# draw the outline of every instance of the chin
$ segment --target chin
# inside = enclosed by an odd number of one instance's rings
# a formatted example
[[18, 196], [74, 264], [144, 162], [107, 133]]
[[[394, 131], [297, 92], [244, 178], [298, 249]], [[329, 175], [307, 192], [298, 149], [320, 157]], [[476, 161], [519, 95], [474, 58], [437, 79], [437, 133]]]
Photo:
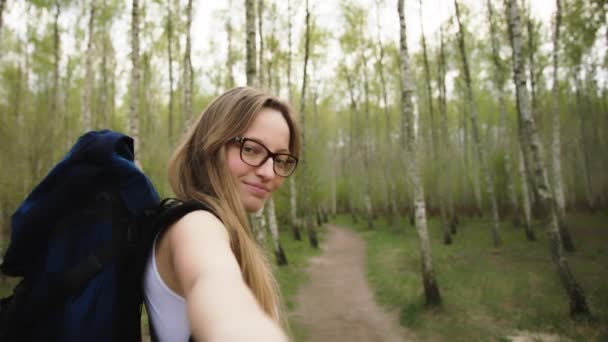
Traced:
[[261, 199], [255, 198], [257, 199], [251, 199], [245, 202], [244, 205], [245, 210], [249, 213], [254, 213], [258, 211], [264, 206], [265, 202], [266, 201]]

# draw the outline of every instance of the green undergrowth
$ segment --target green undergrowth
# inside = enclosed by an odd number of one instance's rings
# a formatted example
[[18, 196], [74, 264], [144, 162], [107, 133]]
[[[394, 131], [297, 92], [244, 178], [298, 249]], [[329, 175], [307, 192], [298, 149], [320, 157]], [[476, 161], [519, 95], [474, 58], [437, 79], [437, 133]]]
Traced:
[[509, 341], [515, 335], [540, 333], [581, 341], [608, 341], [608, 214], [595, 215], [569, 214], [568, 221], [577, 251], [566, 254], [572, 272], [585, 292], [593, 316], [591, 320], [576, 323], [568, 316], [568, 299], [560, 283], [556, 270], [550, 258], [548, 240], [545, 228], [539, 223], [534, 225], [537, 241], [527, 242], [522, 228], [517, 228], [507, 221], [501, 223], [502, 247], [493, 248], [490, 217], [476, 218], [462, 217], [452, 245], [444, 245], [438, 218], [429, 218], [429, 231], [434, 269], [444, 305], [439, 308], [427, 309], [424, 302], [418, 237], [415, 228], [404, 219], [398, 227], [390, 226], [382, 220], [376, 220], [374, 229], [368, 230], [363, 220], [353, 225], [350, 216], [339, 216], [335, 221], [337, 225], [355, 228], [367, 242], [367, 275], [377, 300], [390, 310], [399, 310], [401, 324], [423, 340], [442, 341]]
[[[277, 266], [273, 254], [270, 256], [275, 265], [274, 273], [277, 279], [283, 299], [284, 308], [288, 315], [291, 332], [295, 341], [300, 341], [305, 340], [306, 334], [305, 330], [298, 326], [289, 313], [296, 309], [297, 303], [297, 293], [301, 285], [305, 284], [309, 278], [307, 270], [310, 258], [315, 256], [320, 255], [320, 249], [314, 249], [310, 245], [305, 231], [301, 231], [302, 241], [295, 240], [290, 232], [281, 232], [281, 242], [289, 264], [285, 266]], [[323, 227], [317, 229], [319, 244], [324, 240], [326, 231]], [[272, 251], [271, 246], [268, 251]]]

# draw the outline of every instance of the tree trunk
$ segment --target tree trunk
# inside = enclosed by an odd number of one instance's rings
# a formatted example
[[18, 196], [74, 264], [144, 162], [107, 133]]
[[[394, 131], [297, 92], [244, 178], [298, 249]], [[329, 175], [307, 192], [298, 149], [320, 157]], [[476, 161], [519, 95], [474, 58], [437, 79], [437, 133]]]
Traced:
[[169, 81], [169, 86], [168, 93], [169, 97], [168, 110], [168, 129], [167, 134], [168, 140], [171, 146], [173, 141], [174, 121], [174, 115], [173, 111], [174, 103], [174, 94], [173, 87], [174, 89], [173, 64], [173, 17], [171, 5], [171, 0], [166, 0], [167, 20], [166, 24], [167, 46], [168, 67]]
[[439, 108], [441, 119], [441, 137], [440, 148], [443, 150], [441, 154], [441, 175], [442, 189], [444, 189], [446, 196], [448, 213], [448, 217], [450, 224], [450, 230], [453, 235], [457, 230], [457, 218], [455, 213], [451, 179], [450, 146], [447, 113], [447, 107], [446, 72], [446, 63], [443, 33], [443, 26], [440, 26], [440, 39], [439, 62], [438, 78], [439, 92]]
[[543, 147], [536, 128], [536, 124], [531, 114], [525, 76], [525, 67], [522, 57], [522, 49], [521, 26], [517, 4], [515, 0], [506, 0], [507, 12], [512, 49], [512, 55], [518, 112], [522, 127], [527, 137], [526, 142], [529, 146], [531, 153], [531, 160], [533, 164], [533, 173], [535, 177], [535, 191], [539, 196], [546, 218], [547, 230], [549, 237], [552, 259], [557, 268], [561, 283], [570, 299], [570, 316], [590, 316], [584, 293], [571, 272], [565, 255], [562, 248], [561, 237], [555, 203], [549, 182], [544, 160]]
[[[424, 67], [425, 83], [430, 117], [431, 139], [431, 151], [432, 159], [441, 161], [445, 158], [440, 152], [440, 148], [438, 142], [432, 94], [430, 65], [429, 65], [423, 21], [421, 20], [420, 24], [421, 28]], [[441, 222], [443, 233], [443, 240], [444, 244], [448, 245], [452, 243], [452, 238], [450, 230], [449, 214], [446, 205], [446, 200], [447, 196], [445, 184], [442, 180], [447, 176], [442, 173], [446, 170], [432, 170], [432, 175], [437, 175], [439, 179], [438, 186], [438, 195], [437, 197], [439, 201]], [[423, 5], [422, 0], [419, 0], [420, 12], [420, 17], [423, 17], [422, 9]]]
[[536, 239], [535, 234], [532, 227], [532, 219], [530, 199], [528, 186], [527, 175], [525, 168], [525, 163], [523, 155], [523, 147], [521, 143], [517, 143], [518, 148], [519, 162], [519, 170], [521, 181], [521, 188], [522, 202], [524, 218], [524, 230], [526, 237], [529, 241], [535, 241]]
[[[416, 227], [420, 243], [422, 274], [425, 293], [426, 304], [429, 306], [439, 306], [441, 303], [441, 297], [437, 284], [432, 264], [431, 251], [428, 236], [425, 208], [425, 202], [422, 185], [420, 181], [417, 160], [417, 148], [412, 125], [408, 124], [406, 130], [408, 133], [407, 144], [407, 150], [409, 159], [408, 166], [408, 172], [414, 191], [414, 199], [416, 215]], [[401, 96], [402, 100], [402, 116], [412, 118], [413, 116], [412, 96], [413, 88], [409, 67], [406, 32], [406, 26], [403, 0], [398, 0], [398, 10], [400, 26], [400, 52], [402, 85], [403, 87]], [[412, 122], [410, 118], [403, 121], [407, 123]]]
[[595, 207], [590, 170], [589, 159], [587, 151], [586, 137], [584, 117], [585, 113], [583, 106], [581, 97], [584, 96], [581, 94], [582, 88], [582, 84], [579, 73], [579, 67], [576, 69], [574, 79], [575, 77], [576, 91], [576, 105], [578, 114], [577, 117], [579, 132], [578, 142], [579, 152], [581, 159], [580, 165], [582, 169], [582, 173], [587, 204], [588, 207], [591, 212], [595, 212]]
[[94, 81], [92, 61], [93, 57], [93, 50], [94, 30], [97, 1], [92, 1], [90, 5], [88, 28], [88, 38], [86, 54], [85, 79], [83, 100], [82, 105], [82, 122], [84, 131], [90, 131], [92, 128], [92, 93]]
[[387, 184], [388, 214], [388, 221], [398, 225], [399, 223], [399, 214], [396, 201], [396, 189], [394, 177], [391, 177], [390, 173], [393, 151], [391, 135], [391, 123], [389, 107], [384, 66], [384, 59], [385, 53], [383, 44], [379, 33], [382, 32], [380, 25], [381, 21], [380, 14], [380, 8], [381, 2], [378, 0], [376, 1], [378, 30], [377, 31], [378, 35], [377, 39], [378, 49], [377, 63], [378, 73], [380, 77], [381, 94], [382, 98], [382, 103], [385, 119], [385, 133], [387, 153], [383, 161], [383, 174]]
[[308, 173], [308, 169], [306, 142], [306, 99], [307, 79], [308, 77], [307, 72], [310, 47], [310, 13], [308, 4], [308, 0], [306, 0], [306, 8], [305, 23], [306, 27], [305, 36], [305, 48], [304, 57], [303, 76], [300, 101], [300, 109], [301, 141], [301, 148], [303, 156], [301, 185], [304, 190], [304, 201], [305, 221], [310, 245], [314, 248], [318, 248], [318, 241], [314, 224], [312, 224], [312, 206], [310, 196], [310, 181]]
[[[290, 212], [290, 218], [292, 230], [295, 239], [299, 241], [301, 240], [300, 228], [297, 216], [297, 195], [296, 176], [292, 175], [289, 180]], [[292, 82], [291, 78], [292, 72], [292, 21], [288, 19], [288, 47], [287, 80], [288, 96], [289, 102], [293, 104], [294, 98], [293, 100]], [[292, 13], [291, 0], [288, 0], [288, 17], [292, 17]]]
[[182, 110], [183, 120], [183, 129], [187, 130], [189, 126], [189, 123], [192, 117], [192, 103], [193, 81], [193, 68], [191, 58], [191, 38], [192, 16], [192, 0], [188, 0], [186, 11], [187, 22], [186, 23], [186, 43], [184, 55], [184, 60], [182, 73], [183, 91], [183, 106]]
[[135, 163], [141, 170], [141, 164], [139, 160], [140, 148], [139, 125], [139, 119], [140, 91], [139, 84], [140, 75], [139, 40], [139, 0], [132, 0], [131, 42], [132, 46], [131, 57], [132, 66], [131, 75], [130, 101], [129, 132], [134, 141]]
[[553, 185], [553, 190], [555, 198], [556, 209], [560, 224], [560, 230], [564, 247], [568, 251], [574, 251], [574, 246], [567, 227], [565, 225], [565, 204], [564, 187], [562, 178], [561, 163], [560, 121], [559, 104], [559, 83], [558, 74], [560, 23], [561, 25], [561, 0], [556, 0], [556, 12], [555, 25], [553, 35], [553, 77], [552, 100], [552, 114], [553, 124], [552, 139]]
[[[364, 49], [361, 49], [361, 56], [363, 63], [364, 93], [365, 126], [362, 133], [363, 151], [363, 166], [362, 171], [367, 172], [370, 170], [371, 141], [369, 131], [371, 125], [369, 103], [369, 84], [367, 72], [367, 58]], [[370, 177], [363, 177], [364, 183], [364, 202], [366, 213], [367, 229], [373, 229], [373, 209], [371, 197], [371, 188]]]
[[257, 86], [256, 73], [256, 30], [255, 25], [256, 21], [255, 10], [255, 5], [254, 0], [245, 0], [245, 4], [246, 16], [245, 20], [246, 30], [246, 81], [248, 86]]
[[514, 223], [517, 227], [520, 222], [520, 214], [512, 173], [513, 168], [511, 154], [511, 150], [510, 133], [508, 128], [505, 104], [505, 96], [504, 92], [505, 80], [505, 68], [499, 54], [499, 50], [496, 24], [494, 20], [494, 11], [490, 0], [487, 0], [488, 14], [490, 29], [490, 36], [492, 51], [492, 58], [495, 70], [493, 80], [498, 93], [499, 111], [500, 115], [499, 122], [500, 139], [499, 146], [502, 146], [504, 158], [504, 165], [508, 194], [510, 205], [509, 211], [513, 218]]
[[[53, 91], [51, 100], [51, 104], [49, 114], [49, 124], [55, 121], [57, 115], [59, 103], [59, 80], [60, 54], [61, 45], [59, 27], [59, 17], [61, 12], [61, 8], [59, 2], [55, 0], [55, 9], [53, 27], [54, 46], [53, 50], [54, 54], [53, 85]], [[51, 141], [47, 143], [52, 144]]]
[[250, 215], [250, 219], [252, 224], [251, 227], [254, 235], [260, 247], [265, 248], [266, 240], [266, 223], [264, 215], [264, 206], [256, 212]]
[[266, 205], [269, 227], [272, 237], [275, 257], [276, 259], [277, 265], [282, 266], [287, 265], [288, 261], [284, 251], [281, 244], [279, 232], [277, 224], [274, 201], [272, 196], [268, 201]]
[[[350, 73], [345, 65], [343, 69], [347, 84], [350, 101], [350, 128], [349, 151], [350, 156], [349, 161], [350, 166], [353, 170], [353, 174], [356, 173], [359, 168], [357, 162], [359, 159], [359, 154], [361, 149], [359, 146], [359, 139], [356, 139], [360, 136], [359, 123], [359, 113], [360, 111], [354, 93], [354, 82]], [[359, 193], [358, 189], [355, 183], [354, 175], [350, 176], [348, 181], [350, 190], [349, 201], [349, 207], [353, 222], [353, 223], [357, 223], [357, 208], [355, 200]]]
[[229, 0], [228, 5], [228, 14], [226, 18], [226, 22], [225, 27], [226, 25], [227, 39], [227, 54], [226, 63], [227, 71], [226, 88], [229, 89], [235, 86], [234, 74], [234, 59], [235, 59], [233, 51], [232, 41], [233, 31], [232, 22], [230, 13], [232, 13], [232, 0]]
[[494, 246], [498, 247], [502, 244], [499, 232], [499, 216], [493, 181], [489, 169], [485, 148], [481, 143], [480, 139], [478, 119], [474, 99], [469, 67], [466, 52], [464, 33], [459, 11], [458, 1], [455, 0], [456, 15], [459, 28], [459, 36], [458, 34], [459, 47], [462, 60], [467, 91], [467, 97], [469, 102], [473, 137], [476, 148], [478, 159], [481, 165], [481, 171], [484, 175], [487, 193], [490, 201], [493, 218], [493, 225], [492, 229]]
[[[102, 57], [101, 66], [101, 71], [102, 83], [100, 91], [100, 98], [102, 118], [103, 121], [102, 124], [103, 127], [109, 127], [110, 121], [109, 116], [110, 110], [110, 106], [108, 106], [108, 98], [109, 90], [107, 56], [109, 52], [108, 43], [109, 38], [108, 27], [107, 23], [110, 19], [104, 17], [102, 28], [102, 46], [101, 59]], [[108, 1], [104, 0], [102, 6], [103, 4], [104, 11], [107, 7], [107, 2]]]
[[266, 85], [264, 78], [264, 60], [263, 56], [264, 52], [264, 47], [263, 24], [263, 18], [264, 0], [258, 0], [257, 5], [258, 29], [259, 42], [258, 59], [258, 69], [257, 74], [259, 86], [263, 89]]
[[0, 34], [1, 34], [3, 26], [3, 14], [6, 2], [6, 0], [0, 0]]

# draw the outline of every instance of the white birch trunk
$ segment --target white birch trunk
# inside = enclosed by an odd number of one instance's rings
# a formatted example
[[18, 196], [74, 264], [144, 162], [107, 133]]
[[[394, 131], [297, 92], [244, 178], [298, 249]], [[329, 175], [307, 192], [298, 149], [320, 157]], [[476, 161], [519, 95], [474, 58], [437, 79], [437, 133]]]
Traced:
[[[226, 88], [229, 89], [235, 86], [234, 74], [234, 56], [232, 42], [233, 31], [232, 22], [232, 15], [228, 14], [226, 18], [226, 24], [225, 24], [227, 35], [227, 56], [226, 63], [227, 71]], [[228, 11], [232, 14], [232, 0], [228, 0]]]
[[554, 192], [557, 206], [557, 210], [562, 212], [562, 215], [565, 215], [565, 201], [561, 162], [561, 128], [559, 108], [559, 82], [558, 75], [559, 53], [559, 43], [561, 19], [561, 0], [556, 0], [556, 11], [553, 36], [553, 76], [552, 99], [552, 146], [553, 178]]
[[258, 30], [259, 42], [258, 59], [258, 63], [257, 76], [259, 87], [263, 88], [267, 85], [264, 79], [264, 60], [263, 56], [264, 52], [263, 20], [263, 16], [264, 2], [263, 0], [258, 0], [257, 4]]
[[139, 123], [140, 88], [139, 85], [140, 75], [139, 40], [139, 0], [133, 0], [132, 3], [131, 40], [132, 49], [131, 54], [131, 61], [132, 65], [131, 74], [130, 101], [129, 132], [134, 141], [135, 163], [141, 169], [141, 164], [139, 160], [140, 150]]
[[[412, 125], [408, 124], [406, 130], [408, 132], [407, 145], [407, 154], [409, 158], [408, 167], [408, 172], [411, 183], [414, 189], [414, 201], [416, 216], [416, 227], [420, 243], [422, 274], [425, 293], [425, 297], [427, 305], [437, 306], [441, 304], [441, 299], [432, 264], [431, 249], [428, 237], [424, 194], [422, 185], [420, 181], [417, 159], [417, 148]], [[402, 116], [411, 118], [403, 121], [409, 123], [413, 122], [413, 108], [412, 103], [413, 83], [411, 79], [407, 46], [406, 30], [406, 26], [403, 0], [398, 0], [398, 11], [400, 26], [400, 52], [402, 88]]]
[[0, 0], [0, 33], [1, 35], [3, 24], [3, 14], [5, 6], [6, 0]]
[[95, 23], [96, 1], [91, 1], [89, 14], [88, 31], [88, 37], [86, 55], [85, 76], [84, 93], [82, 105], [82, 122], [84, 131], [89, 131], [92, 127], [92, 119], [91, 115], [92, 103], [92, 91], [94, 82], [92, 66], [93, 52], [94, 26]]
[[271, 235], [272, 236], [274, 252], [277, 264], [277, 265], [282, 266], [288, 264], [286, 256], [281, 244], [279, 231], [276, 218], [275, 207], [274, 201], [272, 197], [267, 201], [266, 208], [268, 219], [268, 224]]
[[535, 241], [536, 239], [531, 223], [532, 223], [532, 219], [531, 206], [528, 186], [527, 175], [525, 168], [525, 163], [523, 155], [522, 147], [520, 143], [518, 143], [519, 166], [519, 170], [521, 181], [521, 190], [522, 202], [524, 218], [524, 229], [526, 236], [529, 241]]
[[[294, 239], [301, 240], [301, 238], [297, 216], [297, 195], [296, 176], [292, 175], [289, 180], [290, 219]], [[293, 98], [291, 74], [292, 66], [292, 20], [288, 20], [288, 47], [287, 80], [288, 96], [289, 102], [293, 104]], [[288, 17], [291, 17], [292, 13], [291, 0], [287, 0], [288, 4]]]
[[444, 46], [443, 29], [443, 25], [440, 28], [440, 40], [438, 81], [439, 89], [439, 109], [441, 120], [441, 127], [440, 148], [442, 151], [441, 156], [442, 186], [446, 193], [447, 199], [448, 216], [452, 235], [456, 232], [457, 220], [454, 207], [452, 186], [451, 179], [450, 146], [449, 132], [448, 128], [447, 109], [446, 70], [446, 62]]
[[173, 111], [174, 103], [174, 93], [173, 89], [174, 87], [173, 64], [173, 12], [171, 6], [171, 0], [166, 0], [167, 17], [167, 21], [166, 25], [167, 29], [166, 36], [167, 34], [167, 51], [168, 63], [169, 85], [168, 91], [169, 95], [168, 114], [168, 129], [167, 134], [168, 140], [172, 145], [173, 139], [173, 135], [174, 115]]
[[568, 262], [563, 250], [556, 206], [548, 179], [548, 175], [544, 160], [543, 146], [539, 137], [534, 119], [531, 114], [528, 93], [526, 88], [525, 67], [522, 57], [522, 47], [521, 26], [518, 8], [515, 0], [506, 0], [507, 11], [512, 48], [512, 54], [517, 101], [517, 107], [522, 126], [527, 137], [526, 143], [529, 145], [535, 180], [535, 191], [538, 195], [547, 217], [547, 232], [549, 236], [551, 255], [558, 272], [560, 280], [570, 300], [570, 316], [590, 316], [584, 293], [570, 270]]
[[498, 207], [493, 182], [488, 165], [487, 157], [485, 149], [480, 140], [478, 117], [474, 100], [469, 67], [467, 57], [462, 23], [460, 18], [458, 1], [455, 0], [456, 13], [459, 29], [459, 47], [463, 64], [465, 81], [467, 88], [467, 96], [469, 103], [473, 137], [476, 148], [478, 159], [481, 165], [481, 170], [485, 180], [487, 193], [490, 201], [492, 211], [493, 221], [492, 229], [494, 246], [499, 246], [502, 244], [499, 232], [499, 218]]
[[266, 239], [266, 223], [264, 215], [264, 206], [256, 212], [251, 215], [251, 220], [253, 233], [259, 245], [263, 248], [265, 247]]
[[382, 32], [380, 10], [382, 1], [376, 0], [377, 27], [378, 61], [377, 66], [380, 79], [382, 102], [385, 120], [385, 140], [387, 151], [383, 161], [383, 174], [386, 181], [387, 189], [388, 213], [388, 221], [398, 224], [399, 220], [399, 213], [397, 209], [396, 198], [396, 188], [394, 180], [390, 173], [393, 151], [391, 136], [391, 123], [388, 100], [384, 63], [385, 50], [381, 39], [380, 34]]
[[302, 187], [304, 194], [305, 222], [310, 245], [314, 248], [318, 248], [318, 241], [315, 227], [313, 223], [312, 212], [312, 206], [310, 198], [310, 181], [308, 178], [308, 163], [306, 160], [307, 153], [306, 128], [306, 110], [306, 96], [308, 73], [308, 63], [310, 47], [310, 13], [308, 0], [306, 0], [305, 28], [305, 46], [302, 84], [300, 102], [301, 144], [303, 157], [302, 168]]
[[[370, 171], [370, 167], [371, 141], [369, 131], [371, 125], [369, 105], [369, 85], [367, 71], [367, 58], [363, 50], [361, 50], [361, 56], [363, 63], [364, 93], [365, 126], [363, 129], [362, 137], [363, 147], [363, 166], [362, 171], [366, 173]], [[368, 229], [373, 229], [373, 207], [371, 197], [371, 187], [370, 176], [364, 176], [364, 204], [366, 212], [367, 225]]]
[[246, 16], [245, 20], [246, 32], [246, 81], [248, 86], [257, 86], [256, 71], [256, 33], [255, 22], [256, 24], [255, 5], [254, 0], [245, 0], [245, 6]]
[[[420, 22], [422, 37], [422, 42], [424, 69], [426, 92], [429, 109], [431, 134], [431, 151], [432, 159], [441, 161], [444, 157], [441, 152], [438, 141], [432, 94], [431, 77], [430, 68], [428, 58], [425, 32], [424, 29], [423, 21]], [[433, 168], [431, 171], [433, 175], [437, 175], [439, 179], [436, 190], [437, 197], [439, 202], [440, 210], [441, 223], [443, 231], [443, 240], [446, 245], [453, 243], [450, 231], [450, 224], [446, 204], [446, 200], [447, 196], [445, 184], [442, 180], [446, 177], [445, 170], [436, 170], [433, 162]], [[419, 0], [420, 12], [420, 17], [423, 18], [423, 5], [422, 0]]]
[[183, 94], [183, 106], [182, 110], [183, 130], [186, 131], [192, 118], [192, 103], [193, 81], [193, 68], [191, 60], [191, 38], [192, 16], [192, 0], [188, 0], [186, 11], [187, 22], [186, 23], [186, 43], [184, 55], [184, 59], [182, 72]]
[[499, 146], [502, 146], [505, 164], [505, 173], [511, 214], [514, 219], [515, 225], [519, 225], [519, 209], [512, 170], [513, 170], [511, 155], [511, 146], [510, 133], [508, 128], [505, 104], [504, 84], [505, 86], [504, 65], [500, 58], [496, 29], [496, 25], [494, 19], [494, 11], [490, 0], [487, 3], [490, 29], [492, 53], [492, 59], [495, 67], [494, 76], [494, 81], [496, 89], [498, 93], [499, 109], [500, 116], [499, 119]]

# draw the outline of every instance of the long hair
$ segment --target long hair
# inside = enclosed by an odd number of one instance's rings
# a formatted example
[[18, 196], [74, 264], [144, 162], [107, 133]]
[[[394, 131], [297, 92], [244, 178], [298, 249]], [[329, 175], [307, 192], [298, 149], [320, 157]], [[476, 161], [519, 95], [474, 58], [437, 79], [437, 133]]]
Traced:
[[185, 201], [194, 200], [204, 203], [210, 207], [221, 220], [229, 232], [231, 248], [240, 266], [243, 278], [265, 312], [281, 324], [279, 291], [265, 253], [253, 238], [245, 210], [238, 195], [236, 180], [232, 177], [226, 161], [226, 145], [231, 139], [244, 133], [251, 124], [258, 113], [264, 108], [270, 108], [279, 111], [287, 122], [290, 131], [289, 146], [290, 153], [298, 157], [300, 152], [299, 132], [289, 105], [274, 97], [259, 90], [248, 87], [237, 87], [228, 91], [214, 100], [190, 128], [170, 159], [168, 170], [170, 185], [178, 198]]

